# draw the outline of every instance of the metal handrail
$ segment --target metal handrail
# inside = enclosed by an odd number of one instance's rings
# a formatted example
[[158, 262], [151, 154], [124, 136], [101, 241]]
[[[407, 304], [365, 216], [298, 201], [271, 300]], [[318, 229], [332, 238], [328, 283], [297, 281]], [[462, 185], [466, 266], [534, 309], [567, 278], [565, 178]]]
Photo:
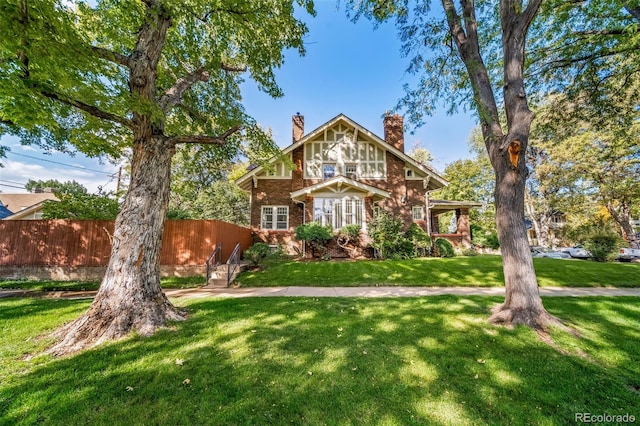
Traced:
[[240, 254], [241, 254], [240, 249], [240, 243], [237, 243], [232, 253], [227, 262], [227, 286], [231, 283], [231, 279], [239, 264]]
[[211, 270], [212, 271], [216, 270], [221, 263], [222, 247], [222, 242], [220, 242], [215, 245], [212, 253], [209, 257], [206, 262], [206, 282], [209, 282]]

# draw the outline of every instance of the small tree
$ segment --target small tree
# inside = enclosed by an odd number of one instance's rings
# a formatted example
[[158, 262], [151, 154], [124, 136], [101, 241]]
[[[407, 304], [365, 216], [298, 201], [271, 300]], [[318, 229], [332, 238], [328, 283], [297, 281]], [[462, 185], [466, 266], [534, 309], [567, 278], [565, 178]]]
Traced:
[[296, 240], [305, 241], [303, 242], [308, 243], [311, 249], [311, 257], [315, 257], [317, 251], [324, 255], [326, 252], [326, 243], [334, 237], [330, 226], [323, 226], [317, 222], [309, 222], [311, 223], [301, 225], [295, 228], [295, 236]]

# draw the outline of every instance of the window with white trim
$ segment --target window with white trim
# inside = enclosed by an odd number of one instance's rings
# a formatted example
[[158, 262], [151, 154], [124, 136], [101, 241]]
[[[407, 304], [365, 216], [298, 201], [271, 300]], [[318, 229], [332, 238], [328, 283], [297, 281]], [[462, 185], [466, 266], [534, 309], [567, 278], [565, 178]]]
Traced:
[[314, 221], [321, 223], [324, 226], [329, 225], [334, 229], [339, 229], [346, 225], [353, 224], [363, 226], [364, 209], [364, 205], [362, 200], [356, 197], [345, 197], [343, 198], [314, 198]]
[[288, 206], [262, 206], [261, 211], [261, 229], [268, 230], [286, 230], [289, 228], [288, 219]]
[[420, 221], [425, 220], [424, 217], [424, 211], [423, 207], [419, 206], [414, 206], [412, 209], [412, 216], [414, 221]]

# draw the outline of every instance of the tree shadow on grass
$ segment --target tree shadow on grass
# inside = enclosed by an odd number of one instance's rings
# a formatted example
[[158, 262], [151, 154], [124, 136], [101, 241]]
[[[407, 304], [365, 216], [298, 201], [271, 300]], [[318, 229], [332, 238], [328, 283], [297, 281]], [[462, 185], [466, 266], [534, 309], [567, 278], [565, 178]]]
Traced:
[[[488, 308], [499, 301], [494, 298], [444, 296], [408, 299], [315, 299], [311, 298], [197, 299], [181, 301], [191, 312], [189, 319], [148, 338], [135, 337], [65, 358], [53, 360], [22, 375], [16, 375], [0, 388], [0, 419], [10, 424], [81, 424], [501, 424], [573, 424], [575, 412], [621, 413], [637, 411], [639, 396], [627, 387], [635, 370], [624, 363], [605, 367], [579, 356], [566, 356], [538, 339], [535, 333], [525, 328], [510, 329], [493, 327], [486, 322]], [[587, 327], [595, 321], [602, 328], [597, 337], [630, 359], [638, 359], [640, 348], [618, 345], [625, 329], [569, 299], [554, 299], [550, 306], [552, 313]], [[622, 307], [631, 327], [638, 324], [639, 313]], [[593, 357], [599, 358], [602, 348], [593, 348]], [[613, 300], [606, 308], [616, 308]]]

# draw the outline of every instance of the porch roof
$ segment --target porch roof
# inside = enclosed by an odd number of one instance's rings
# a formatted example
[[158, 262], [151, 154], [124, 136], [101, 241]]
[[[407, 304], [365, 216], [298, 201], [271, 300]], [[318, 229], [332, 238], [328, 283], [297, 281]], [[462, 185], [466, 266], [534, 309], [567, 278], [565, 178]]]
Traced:
[[351, 179], [345, 176], [340, 175], [301, 189], [291, 193], [291, 198], [297, 202], [302, 202], [306, 197], [322, 191], [333, 191], [337, 197], [349, 190], [363, 193], [367, 196], [373, 197], [374, 201], [390, 197], [389, 192], [383, 190]]
[[471, 208], [480, 207], [484, 204], [478, 202], [468, 201], [442, 200], [437, 200], [433, 199], [429, 201], [429, 210], [436, 214], [440, 214], [459, 209], [464, 208]]

